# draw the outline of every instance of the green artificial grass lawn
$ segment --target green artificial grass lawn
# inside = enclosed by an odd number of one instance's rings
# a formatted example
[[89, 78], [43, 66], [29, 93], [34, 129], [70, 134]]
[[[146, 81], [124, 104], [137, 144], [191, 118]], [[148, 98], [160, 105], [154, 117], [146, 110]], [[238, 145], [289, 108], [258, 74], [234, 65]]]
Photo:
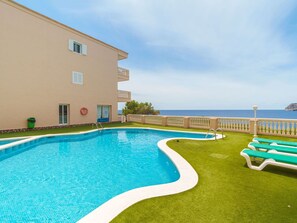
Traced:
[[[257, 171], [249, 169], [246, 165], [245, 159], [239, 155], [240, 151], [252, 140], [252, 135], [226, 132], [227, 137], [223, 140], [213, 141], [194, 141], [188, 140], [170, 141], [168, 145], [186, 159], [194, 168], [199, 176], [198, 184], [193, 189], [179, 194], [149, 199], [140, 202], [127, 209], [112, 221], [113, 223], [122, 222], [222, 222], [296, 222], [297, 216], [297, 172], [281, 168], [272, 167], [268, 167], [262, 171]], [[281, 138], [285, 140], [293, 140], [286, 138]], [[273, 137], [262, 136], [268, 138], [277, 138]]]
[[[196, 141], [188, 140], [170, 141], [168, 145], [186, 159], [193, 167], [199, 175], [199, 182], [193, 189], [179, 194], [149, 199], [140, 202], [130, 207], [123, 212], [112, 221], [113, 223], [122, 222], [224, 222], [296, 222], [297, 216], [297, 171], [274, 167], [267, 167], [262, 171], [257, 171], [249, 169], [246, 165], [245, 159], [239, 155], [240, 151], [247, 146], [252, 139], [253, 135], [227, 132], [227, 136], [224, 140], [210, 141]], [[17, 133], [1, 134], [0, 137], [14, 137], [28, 135], [34, 135], [81, 131], [93, 129], [89, 126], [82, 127], [45, 130], [22, 133]], [[201, 131], [199, 130], [161, 127], [157, 126], [141, 125], [132, 123], [122, 124], [106, 124], [105, 127], [136, 127], [140, 126], [161, 128], [166, 129], [174, 129], [186, 131]], [[295, 139], [265, 136], [260, 136], [262, 137], [286, 140], [293, 140]]]

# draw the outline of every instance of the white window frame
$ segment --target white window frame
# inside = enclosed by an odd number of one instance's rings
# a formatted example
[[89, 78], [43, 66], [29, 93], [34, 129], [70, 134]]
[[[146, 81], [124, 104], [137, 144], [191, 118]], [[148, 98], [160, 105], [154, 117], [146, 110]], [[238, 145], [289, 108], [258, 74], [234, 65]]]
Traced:
[[84, 81], [84, 74], [81, 72], [73, 71], [72, 74], [72, 83], [74, 84], [83, 85]]
[[[69, 123], [69, 112], [70, 108], [69, 104], [59, 104], [59, 125], [68, 125]], [[60, 115], [60, 107], [62, 111]], [[65, 113], [65, 107], [66, 109], [66, 116]]]
[[[71, 39], [69, 39], [68, 46], [69, 50], [75, 53], [82, 55], [87, 55], [87, 45], [85, 44], [83, 44], [78, 41]], [[80, 52], [78, 52], [74, 51], [75, 45], [76, 44], [80, 46]]]

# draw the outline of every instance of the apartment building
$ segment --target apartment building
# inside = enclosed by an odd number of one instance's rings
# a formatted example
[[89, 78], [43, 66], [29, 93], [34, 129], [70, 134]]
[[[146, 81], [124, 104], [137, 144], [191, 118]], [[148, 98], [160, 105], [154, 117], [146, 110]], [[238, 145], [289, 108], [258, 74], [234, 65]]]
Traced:
[[118, 120], [118, 102], [125, 102], [131, 100], [131, 92], [118, 90], [118, 81], [129, 81], [129, 70], [118, 67], [118, 61], [128, 58], [128, 53], [54, 20], [12, 1], [0, 0], [0, 130], [26, 128], [28, 117], [36, 117], [36, 127], [52, 126], [93, 123], [98, 120], [111, 122]]

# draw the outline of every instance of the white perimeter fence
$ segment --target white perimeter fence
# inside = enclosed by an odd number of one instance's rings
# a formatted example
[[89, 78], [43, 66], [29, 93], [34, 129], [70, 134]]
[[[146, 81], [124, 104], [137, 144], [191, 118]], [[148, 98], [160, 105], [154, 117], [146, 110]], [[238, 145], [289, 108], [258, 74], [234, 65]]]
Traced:
[[151, 124], [165, 126], [170, 126], [186, 128], [211, 129], [216, 129], [220, 128], [224, 131], [240, 132], [254, 134], [254, 128], [256, 123], [257, 134], [268, 135], [284, 136], [291, 137], [297, 137], [297, 119], [273, 119], [259, 118], [255, 119], [245, 118], [236, 118], [214, 117], [204, 117], [193, 116], [189, 117], [179, 116], [167, 116], [145, 115], [127, 115], [127, 122], [135, 122], [145, 124]]

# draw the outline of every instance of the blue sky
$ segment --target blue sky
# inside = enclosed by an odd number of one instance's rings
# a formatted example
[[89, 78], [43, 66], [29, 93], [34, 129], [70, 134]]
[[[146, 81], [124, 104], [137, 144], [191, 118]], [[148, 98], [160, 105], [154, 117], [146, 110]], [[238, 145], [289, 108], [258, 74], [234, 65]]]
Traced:
[[134, 100], [152, 102], [156, 109], [251, 109], [253, 104], [257, 104], [260, 109], [282, 109], [290, 103], [297, 101], [297, 0], [259, 0], [255, 1], [245, 0], [185, 0], [181, 1], [169, 0], [96, 0], [81, 1], [75, 0], [50, 0], [46, 1], [30, 0], [16, 0], [21, 4], [123, 50], [129, 53], [129, 59], [119, 62], [119, 65], [130, 70], [130, 81], [119, 83], [119, 88], [131, 91]]

